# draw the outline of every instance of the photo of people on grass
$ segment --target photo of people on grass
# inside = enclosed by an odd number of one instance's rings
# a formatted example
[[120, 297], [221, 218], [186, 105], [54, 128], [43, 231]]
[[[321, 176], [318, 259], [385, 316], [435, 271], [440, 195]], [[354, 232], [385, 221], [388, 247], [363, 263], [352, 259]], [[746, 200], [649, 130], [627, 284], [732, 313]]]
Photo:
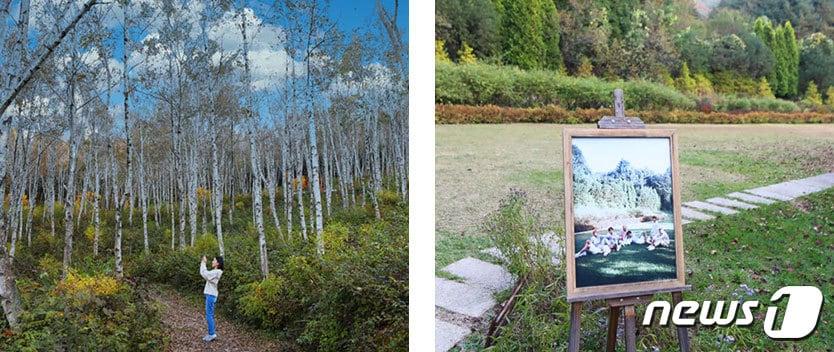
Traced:
[[571, 142], [573, 179], [576, 286], [583, 287], [631, 283], [676, 278], [675, 232], [672, 196], [671, 148], [669, 138], [621, 138], [575, 137]]

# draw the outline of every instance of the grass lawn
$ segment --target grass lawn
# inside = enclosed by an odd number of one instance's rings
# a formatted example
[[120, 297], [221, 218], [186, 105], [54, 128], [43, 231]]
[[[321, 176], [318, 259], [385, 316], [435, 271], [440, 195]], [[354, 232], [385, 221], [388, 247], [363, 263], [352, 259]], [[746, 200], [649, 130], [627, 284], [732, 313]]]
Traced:
[[[561, 229], [563, 221], [562, 128], [593, 128], [593, 125], [522, 124], [493, 124], [489, 125], [436, 125], [436, 251], [438, 268], [469, 255], [474, 255], [491, 244], [482, 239], [478, 228], [487, 214], [498, 207], [498, 202], [513, 188], [523, 189], [552, 228]], [[650, 128], [672, 128], [678, 130], [683, 201], [700, 200], [740, 190], [818, 174], [834, 170], [834, 124], [701, 125], [674, 124], [670, 125], [651, 125]]]
[[[687, 266], [687, 283], [693, 285], [693, 290], [684, 294], [684, 299], [701, 302], [706, 301], [759, 300], [759, 307], [753, 310], [754, 324], [746, 327], [710, 327], [697, 325], [690, 329], [692, 351], [821, 351], [830, 350], [834, 335], [834, 311], [830, 306], [834, 296], [834, 188], [789, 202], [783, 202], [729, 216], [720, 216], [713, 221], [688, 224], [684, 228], [685, 259]], [[533, 346], [541, 346], [541, 337], [529, 331], [556, 331], [543, 342], [558, 350], [566, 349], [568, 330], [568, 305], [564, 303], [564, 286], [546, 293], [527, 292], [521, 297], [532, 301], [518, 303], [523, 307], [541, 307], [536, 316], [528, 310], [514, 311], [495, 351], [529, 350]], [[778, 289], [788, 285], [815, 286], [822, 291], [824, 303], [816, 330], [809, 337], [796, 341], [778, 341], [769, 339], [764, 333], [763, 322], [767, 307], [778, 306], [783, 314], [787, 299], [771, 304], [770, 297]], [[606, 315], [601, 302], [585, 303], [582, 325], [582, 350], [604, 350]], [[657, 318], [654, 326], [645, 327], [638, 325], [638, 350], [677, 351], [677, 339], [672, 326], [656, 326]], [[484, 336], [477, 332], [464, 343], [469, 347], [475, 347]], [[645, 306], [637, 310], [638, 321], [642, 321]], [[657, 295], [656, 299], [670, 299], [669, 294]], [[621, 340], [618, 349], [625, 349]]]
[[[647, 244], [633, 244], [624, 246], [618, 251], [612, 251], [607, 257], [600, 254], [589, 254], [576, 259], [577, 287], [585, 287], [603, 285], [629, 283], [676, 278], [675, 259], [675, 230], [667, 230], [672, 243], [668, 246], [660, 246], [649, 252]], [[587, 233], [583, 235], [577, 234], [575, 248], [581, 249], [583, 242], [591, 236]]]

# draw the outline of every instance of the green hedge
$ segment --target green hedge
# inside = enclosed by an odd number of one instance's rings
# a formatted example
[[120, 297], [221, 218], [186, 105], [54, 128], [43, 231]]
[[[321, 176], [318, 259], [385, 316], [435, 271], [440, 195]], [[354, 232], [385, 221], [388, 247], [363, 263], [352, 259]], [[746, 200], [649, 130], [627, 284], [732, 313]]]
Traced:
[[715, 110], [719, 111], [730, 112], [768, 111], [777, 112], [796, 112], [801, 110], [799, 106], [794, 102], [775, 98], [751, 97], [740, 97], [732, 95], [726, 95], [719, 98], [715, 105]]
[[[584, 109], [568, 110], [558, 106], [548, 106], [533, 108], [516, 108], [491, 105], [479, 106], [436, 104], [435, 121], [438, 124], [516, 123], [558, 123], [562, 124], [595, 123], [602, 117], [612, 115], [611, 109]], [[695, 111], [683, 111], [679, 110], [667, 111], [648, 110], [644, 111], [634, 111], [628, 110], [626, 116], [637, 116], [647, 123], [704, 123], [727, 124], [752, 123], [834, 123], [834, 113], [810, 112], [781, 113], [777, 112], [754, 112], [736, 113], [718, 112], [706, 113]]]
[[612, 99], [612, 93], [615, 88], [624, 89], [627, 107], [644, 110], [665, 110], [674, 109], [691, 110], [696, 107], [695, 100], [669, 87], [646, 81], [624, 81], [610, 82], [595, 78], [579, 78], [566, 76], [553, 71], [535, 70], [525, 71], [513, 67], [482, 64], [459, 64], [436, 62], [436, 103], [449, 104], [483, 105], [488, 104], [516, 107], [539, 107], [549, 105], [557, 105], [569, 109], [610, 107]]

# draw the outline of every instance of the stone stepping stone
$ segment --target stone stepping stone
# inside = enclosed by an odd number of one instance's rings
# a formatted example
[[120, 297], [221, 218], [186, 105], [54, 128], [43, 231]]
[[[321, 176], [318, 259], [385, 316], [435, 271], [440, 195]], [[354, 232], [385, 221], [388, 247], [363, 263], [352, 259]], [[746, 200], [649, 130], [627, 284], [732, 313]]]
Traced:
[[757, 206], [739, 201], [725, 198], [716, 197], [705, 200], [707, 202], [721, 206], [726, 207], [730, 207], [738, 209], [753, 209], [757, 208]]
[[746, 190], [744, 192], [759, 196], [777, 200], [782, 201], [789, 201], [796, 197], [789, 196], [779, 193], [775, 192], [764, 187]]
[[681, 216], [692, 220], [709, 220], [714, 219], [714, 216], [703, 213], [686, 207], [681, 207]]
[[502, 266], [490, 263], [472, 257], [468, 257], [457, 261], [445, 267], [442, 270], [464, 279], [466, 284], [479, 286], [493, 292], [501, 291], [513, 286], [513, 276]]
[[730, 215], [738, 213], [738, 211], [728, 208], [704, 202], [698, 201], [691, 201], [682, 204], [686, 205], [686, 206], [700, 210], [704, 210], [727, 215]]
[[482, 316], [497, 303], [493, 297], [492, 292], [485, 288], [479, 286], [466, 284], [435, 277], [435, 305], [453, 312], [476, 318], [480, 318]]
[[806, 195], [812, 193], [820, 191], [821, 189], [820, 187], [811, 185], [804, 184], [792, 181], [784, 182], [785, 183], [776, 184], [764, 187], [762, 188], [765, 190], [795, 198]]
[[787, 182], [785, 183], [791, 184], [800, 188], [806, 189], [812, 192], [817, 192], [822, 191], [833, 186], [833, 185], [825, 184], [827, 183], [820, 179], [810, 178], [805, 179], [801, 179]]
[[834, 173], [829, 173], [815, 176], [802, 179], [796, 180], [796, 182], [817, 185], [825, 189], [832, 187], [834, 187]]
[[445, 352], [452, 348], [470, 333], [470, 329], [465, 328], [460, 326], [435, 319], [435, 352]]
[[738, 192], [734, 192], [727, 195], [727, 196], [745, 201], [747, 202], [760, 204], [764, 204], [766, 205], [775, 203], [776, 201], [769, 199], [749, 194], [745, 193]]

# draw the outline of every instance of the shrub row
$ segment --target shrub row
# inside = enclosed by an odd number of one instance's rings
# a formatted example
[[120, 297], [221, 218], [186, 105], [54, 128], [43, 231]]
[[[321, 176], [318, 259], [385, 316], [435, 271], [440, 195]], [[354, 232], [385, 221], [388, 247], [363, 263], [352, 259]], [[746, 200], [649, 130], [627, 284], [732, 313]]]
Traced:
[[[436, 104], [435, 120], [436, 124], [471, 124], [494, 123], [556, 123], [565, 124], [596, 123], [601, 117], [613, 114], [611, 109], [584, 109], [568, 110], [559, 106], [548, 106], [532, 108], [518, 108], [489, 105], [478, 106], [462, 105]], [[666, 111], [651, 110], [643, 111], [628, 110], [626, 116], [637, 116], [647, 123], [704, 123], [727, 124], [756, 123], [834, 123], [834, 113], [810, 112], [796, 112], [792, 113], [772, 112], [747, 112], [741, 113], [684, 111], [680, 110]]]
[[676, 109], [691, 110], [697, 106], [694, 99], [663, 85], [646, 81], [607, 81], [592, 77], [585, 78], [569, 77], [554, 71], [535, 70], [525, 71], [512, 67], [482, 64], [468, 64], [464, 65], [438, 62], [436, 66], [436, 81], [435, 94], [437, 103], [477, 105], [491, 104], [516, 107], [539, 107], [549, 105], [558, 105], [568, 109], [591, 108], [601, 108], [611, 105], [611, 92], [616, 88], [623, 88], [628, 107], [644, 110], [655, 110]]
[[774, 98], [754, 97], [742, 97], [731, 95], [725, 95], [718, 98], [714, 104], [715, 110], [725, 112], [746, 112], [755, 111], [788, 112], [796, 112], [800, 111], [800, 107], [795, 103], [791, 101]]

